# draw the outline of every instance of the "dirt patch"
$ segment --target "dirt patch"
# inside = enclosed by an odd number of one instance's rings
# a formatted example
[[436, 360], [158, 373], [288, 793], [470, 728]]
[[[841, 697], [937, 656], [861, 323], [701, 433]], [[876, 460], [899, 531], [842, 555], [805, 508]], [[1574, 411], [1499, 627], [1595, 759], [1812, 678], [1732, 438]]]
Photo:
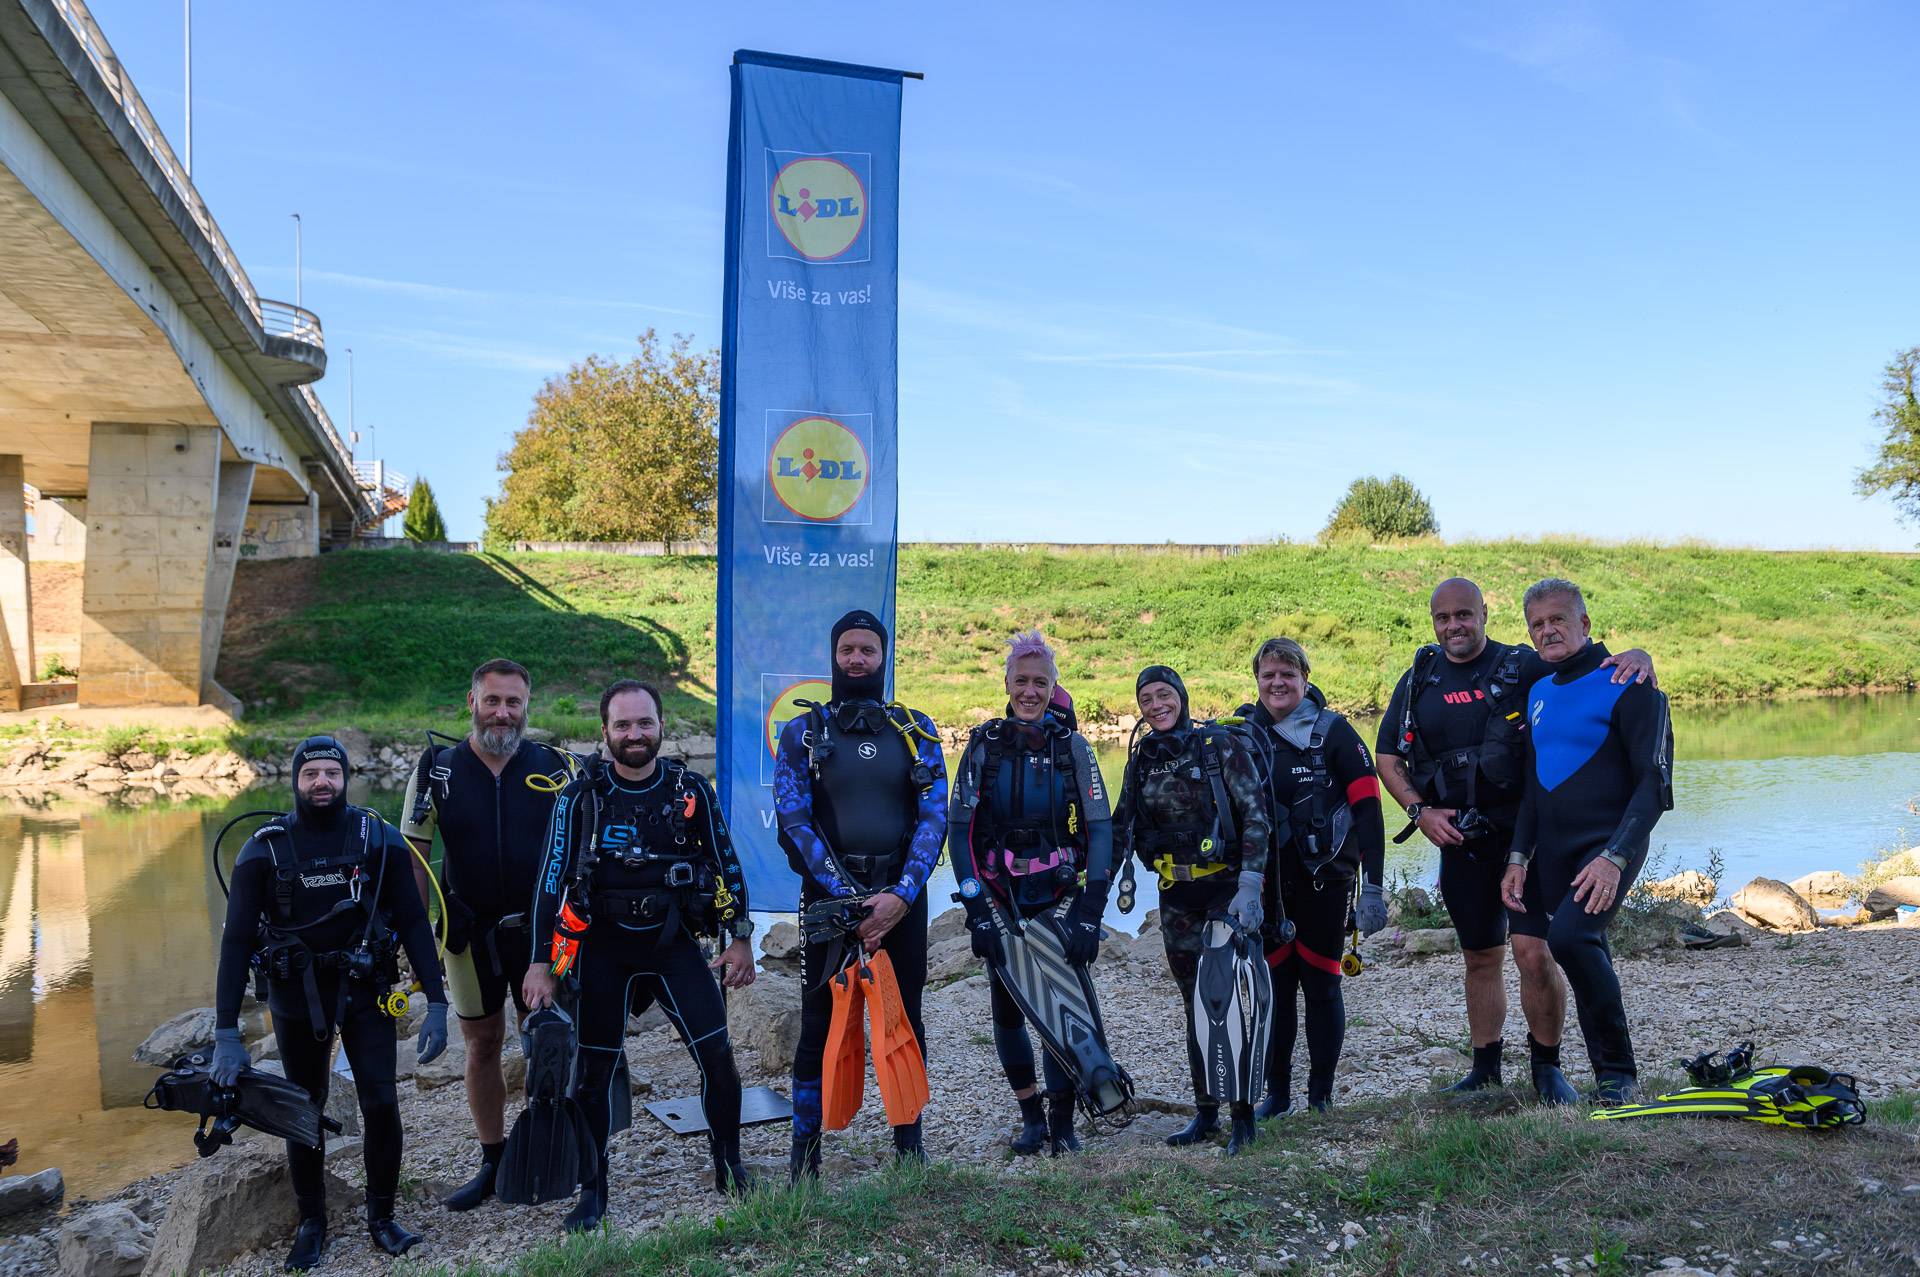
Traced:
[[216, 677], [221, 685], [244, 699], [260, 680], [260, 658], [278, 633], [283, 622], [307, 608], [315, 593], [321, 558], [294, 558], [256, 562], [239, 562], [236, 567]]
[[35, 651], [34, 674], [37, 678], [50, 657], [58, 657], [70, 668], [77, 668], [80, 640], [83, 579], [81, 564], [61, 562], [30, 562], [29, 569]]

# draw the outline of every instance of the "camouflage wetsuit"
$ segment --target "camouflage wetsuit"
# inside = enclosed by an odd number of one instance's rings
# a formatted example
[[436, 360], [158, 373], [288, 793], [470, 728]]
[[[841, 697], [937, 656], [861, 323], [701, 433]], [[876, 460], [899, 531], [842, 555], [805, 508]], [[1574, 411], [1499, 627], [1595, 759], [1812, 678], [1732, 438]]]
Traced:
[[[1272, 830], [1262, 782], [1251, 754], [1230, 731], [1188, 724], [1170, 732], [1152, 731], [1138, 743], [1128, 765], [1114, 821], [1117, 860], [1133, 855], [1148, 872], [1158, 873], [1161, 864], [1171, 864], [1178, 879], [1170, 884], [1160, 876], [1160, 924], [1169, 967], [1180, 986], [1186, 1011], [1188, 1054], [1196, 1098], [1207, 1095], [1203, 1066], [1192, 1030], [1192, 1007], [1204, 925], [1209, 915], [1224, 911], [1235, 892], [1238, 873], [1267, 873]], [[1232, 845], [1227, 845], [1208, 773], [1208, 754], [1214, 755], [1231, 811]], [[1210, 838], [1213, 850], [1202, 850]]]

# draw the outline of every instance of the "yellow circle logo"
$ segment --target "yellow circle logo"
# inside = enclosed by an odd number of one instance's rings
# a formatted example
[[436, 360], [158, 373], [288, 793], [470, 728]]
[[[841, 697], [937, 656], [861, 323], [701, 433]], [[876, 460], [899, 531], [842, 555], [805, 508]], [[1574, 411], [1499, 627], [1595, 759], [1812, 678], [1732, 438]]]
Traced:
[[768, 711], [765, 726], [765, 739], [769, 756], [776, 756], [780, 732], [787, 722], [808, 712], [794, 701], [809, 700], [824, 704], [831, 700], [832, 694], [830, 681], [810, 679], [794, 683], [781, 691], [774, 699]]
[[858, 436], [842, 423], [828, 416], [812, 415], [791, 423], [776, 439], [770, 453], [768, 469], [771, 490], [786, 509], [808, 521], [829, 522], [839, 519], [857, 504], [867, 487], [869, 469], [867, 451]]
[[829, 261], [847, 252], [859, 238], [867, 217], [867, 193], [856, 173], [838, 160], [820, 157], [804, 157], [790, 161], [779, 170], [772, 181], [770, 193], [771, 216], [783, 237], [803, 258], [813, 261]]

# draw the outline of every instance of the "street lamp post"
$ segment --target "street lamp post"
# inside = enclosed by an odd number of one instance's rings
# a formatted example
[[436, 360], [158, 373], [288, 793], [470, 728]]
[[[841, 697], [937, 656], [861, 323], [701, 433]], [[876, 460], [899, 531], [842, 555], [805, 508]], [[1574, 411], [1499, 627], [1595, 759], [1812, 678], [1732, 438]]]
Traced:
[[185, 83], [185, 126], [184, 130], [185, 150], [184, 161], [187, 177], [191, 180], [193, 164], [191, 20], [191, 0], [184, 0], [184, 61]]
[[302, 281], [303, 277], [302, 256], [303, 225], [300, 213], [295, 212], [290, 215], [296, 226], [296, 295], [295, 306], [299, 309], [302, 305]]

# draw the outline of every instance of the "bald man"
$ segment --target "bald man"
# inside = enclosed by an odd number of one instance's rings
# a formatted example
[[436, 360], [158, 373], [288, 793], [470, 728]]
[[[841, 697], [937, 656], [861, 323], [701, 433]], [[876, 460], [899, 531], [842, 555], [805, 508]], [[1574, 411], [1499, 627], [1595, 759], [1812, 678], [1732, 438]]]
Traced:
[[[1406, 812], [1410, 823], [1394, 840], [1403, 843], [1416, 827], [1440, 852], [1439, 886], [1463, 951], [1468, 1024], [1474, 1049], [1472, 1070], [1449, 1090], [1466, 1093], [1501, 1084], [1502, 1032], [1508, 1010], [1502, 969], [1510, 932], [1500, 887], [1524, 791], [1527, 722], [1524, 690], [1554, 670], [1529, 647], [1491, 642], [1486, 635], [1488, 608], [1478, 585], [1458, 576], [1441, 582], [1431, 594], [1429, 611], [1436, 643], [1423, 646], [1397, 685], [1377, 735], [1376, 764], [1381, 783]], [[1514, 933], [1511, 943], [1529, 1035], [1530, 1070], [1536, 1091], [1547, 1104], [1569, 1103], [1579, 1098], [1560, 1070], [1559, 1049], [1566, 1011], [1566, 987], [1545, 939]], [[1654, 672], [1648, 654], [1637, 649], [1606, 658], [1614, 682], [1646, 682]]]

